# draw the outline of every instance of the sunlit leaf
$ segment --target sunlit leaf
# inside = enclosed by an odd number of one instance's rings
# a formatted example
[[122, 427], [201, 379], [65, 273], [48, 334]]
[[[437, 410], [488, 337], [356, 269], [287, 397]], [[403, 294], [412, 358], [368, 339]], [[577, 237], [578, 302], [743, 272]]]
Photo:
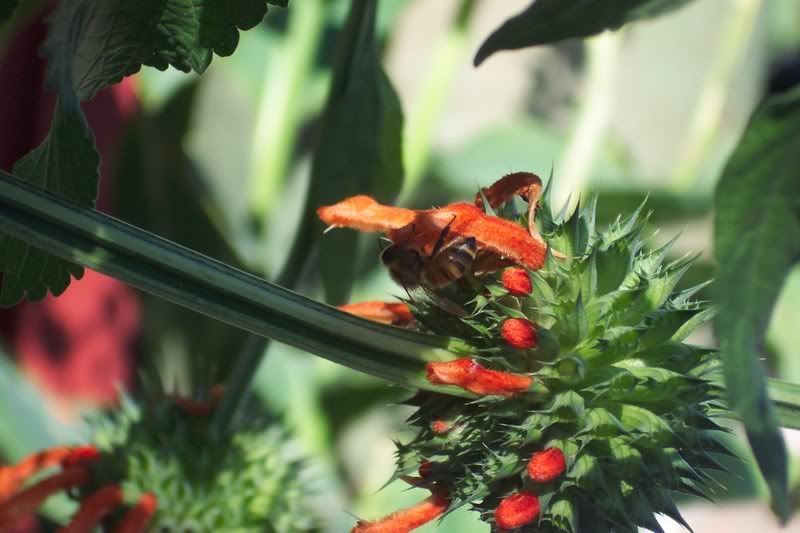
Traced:
[[604, 0], [535, 0], [522, 12], [507, 20], [488, 37], [477, 52], [474, 62], [477, 66], [490, 55], [498, 51], [516, 49], [543, 44], [554, 43], [565, 39], [590, 36], [606, 30], [614, 30], [632, 21], [654, 17], [685, 5], [690, 0], [618, 0], [611, 2]]
[[800, 90], [773, 97], [756, 110], [744, 134], [724, 170], [716, 191], [715, 254], [719, 269], [715, 286], [716, 302], [719, 308], [715, 322], [725, 366], [725, 374], [731, 407], [740, 413], [756, 458], [771, 490], [776, 507], [784, 518], [788, 512], [787, 462], [785, 446], [778, 430], [775, 412], [768, 399], [760, 357], [766, 328], [775, 302], [788, 271], [800, 256], [800, 180], [797, 175], [800, 164]]

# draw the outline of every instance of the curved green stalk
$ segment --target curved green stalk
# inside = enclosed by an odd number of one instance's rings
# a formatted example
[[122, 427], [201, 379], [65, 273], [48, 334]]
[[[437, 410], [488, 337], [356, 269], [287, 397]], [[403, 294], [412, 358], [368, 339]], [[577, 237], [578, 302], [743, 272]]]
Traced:
[[423, 83], [418, 102], [408, 116], [404, 135], [403, 156], [406, 174], [398, 204], [404, 204], [417, 189], [428, 165], [432, 133], [438, 121], [454, 77], [458, 68], [468, 56], [467, 37], [470, 21], [476, 5], [475, 0], [461, 0], [450, 27], [434, 51], [426, 80]]
[[133, 286], [175, 303], [259, 335], [284, 343], [343, 365], [402, 385], [460, 395], [466, 395], [460, 388], [434, 386], [425, 379], [425, 362], [450, 360], [457, 356], [449, 350], [467, 351], [470, 347], [462, 341], [409, 331], [366, 321], [305, 297], [91, 209], [85, 208], [27, 183], [0, 170], [0, 226], [5, 232], [56, 255], [121, 280]]
[[699, 170], [710, 145], [716, 136], [729, 90], [737, 67], [742, 61], [742, 52], [749, 42], [758, 17], [761, 0], [736, 0], [731, 3], [730, 14], [720, 31], [716, 55], [706, 77], [686, 134], [682, 150], [672, 178], [672, 185], [677, 190], [687, 190], [695, 181]]
[[558, 171], [560, 178], [553, 188], [554, 205], [560, 206], [570, 202], [565, 214], [570, 214], [578, 203], [582, 191], [589, 176], [597, 151], [608, 125], [612, 112], [615, 78], [621, 41], [621, 32], [607, 32], [587, 41], [588, 65], [584, 83], [582, 102], [569, 139], [563, 153]]
[[264, 75], [252, 142], [249, 180], [251, 209], [253, 216], [262, 223], [266, 221], [283, 181], [290, 160], [303, 107], [303, 92], [320, 40], [324, 21], [325, 3], [321, 0], [304, 0], [295, 4], [289, 15], [289, 25], [286, 38]]

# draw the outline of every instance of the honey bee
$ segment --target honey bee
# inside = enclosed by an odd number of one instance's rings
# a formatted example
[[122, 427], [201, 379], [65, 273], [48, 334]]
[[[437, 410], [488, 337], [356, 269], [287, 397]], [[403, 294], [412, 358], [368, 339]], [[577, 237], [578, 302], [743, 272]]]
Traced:
[[385, 248], [381, 253], [381, 260], [389, 271], [391, 277], [399, 284], [407, 289], [422, 287], [430, 289], [437, 289], [442, 288], [459, 279], [470, 269], [476, 257], [478, 249], [475, 237], [458, 236], [446, 243], [452, 220], [442, 230], [430, 255], [426, 256], [418, 249], [405, 243], [394, 243]]

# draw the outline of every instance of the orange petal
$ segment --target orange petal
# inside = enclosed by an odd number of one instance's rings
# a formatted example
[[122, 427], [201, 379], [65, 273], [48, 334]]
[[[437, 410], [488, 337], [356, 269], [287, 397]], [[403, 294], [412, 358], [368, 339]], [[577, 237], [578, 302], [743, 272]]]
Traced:
[[[504, 176], [487, 188], [482, 188], [481, 191], [488, 201], [492, 209], [496, 209], [504, 204], [516, 194], [520, 194], [529, 202], [532, 195], [534, 198], [534, 204], [538, 199], [542, 185], [541, 179], [533, 173], [527, 172], [516, 172]], [[483, 198], [479, 192], [475, 198], [475, 205], [484, 210]]]
[[358, 195], [346, 199], [334, 205], [317, 208], [317, 214], [322, 221], [329, 225], [346, 227], [369, 232], [385, 232], [403, 227], [412, 222], [416, 214], [415, 210], [382, 205], [367, 195]]
[[26, 479], [44, 469], [59, 465], [63, 459], [71, 453], [71, 448], [67, 447], [56, 447], [38, 452], [37, 452], [26, 457], [18, 463], [14, 465], [0, 467], [0, 500], [9, 496], [15, 492], [19, 485], [23, 483]]
[[134, 506], [129, 509], [120, 521], [114, 533], [144, 533], [148, 525], [155, 513], [158, 504], [156, 496], [151, 493], [144, 493]]
[[367, 301], [339, 306], [338, 309], [365, 319], [385, 324], [393, 325], [401, 327], [406, 327], [414, 324], [414, 318], [408, 306], [403, 303], [389, 303], [377, 301]]
[[70, 450], [69, 454], [62, 459], [61, 464], [62, 469], [82, 464], [90, 464], [98, 461], [101, 455], [100, 451], [93, 445], [85, 445], [83, 446], [79, 446]]
[[113, 511], [123, 500], [123, 494], [121, 488], [116, 485], [107, 485], [87, 497], [82, 503], [78, 511], [68, 525], [58, 530], [58, 533], [91, 533], [102, 519]]
[[0, 531], [10, 527], [20, 520], [34, 513], [49, 496], [53, 493], [87, 483], [91, 477], [90, 471], [83, 464], [69, 468], [60, 473], [44, 479], [11, 497], [0, 504]]
[[486, 369], [472, 359], [463, 358], [452, 361], [444, 362], [431, 362], [426, 365], [427, 377], [428, 381], [434, 384], [442, 384], [455, 385], [479, 395], [512, 395], [528, 389], [533, 382], [533, 377]]
[[435, 488], [432, 495], [415, 506], [398, 511], [375, 522], [360, 522], [352, 529], [350, 533], [407, 533], [429, 522], [442, 515], [450, 505], [448, 493], [445, 489]]

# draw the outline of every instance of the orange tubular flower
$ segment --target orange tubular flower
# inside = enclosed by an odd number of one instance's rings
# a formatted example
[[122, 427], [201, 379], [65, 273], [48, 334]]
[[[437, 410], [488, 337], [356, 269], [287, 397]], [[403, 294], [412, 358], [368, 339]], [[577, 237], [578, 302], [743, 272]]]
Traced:
[[57, 533], [91, 533], [102, 519], [113, 511], [115, 507], [121, 504], [123, 500], [123, 494], [121, 488], [116, 485], [109, 485], [100, 489], [89, 496], [83, 501], [78, 511], [67, 526], [59, 529]]
[[447, 490], [438, 486], [433, 486], [431, 496], [414, 506], [391, 514], [375, 522], [359, 522], [351, 531], [351, 533], [407, 533], [435, 519], [443, 514], [450, 505], [449, 496]]
[[151, 493], [145, 493], [140, 498], [136, 504], [127, 511], [120, 521], [114, 533], [144, 533], [157, 508], [157, 498]]
[[536, 347], [538, 343], [538, 338], [535, 325], [530, 321], [526, 319], [514, 318], [509, 318], [502, 323], [501, 330], [501, 335], [508, 345], [514, 348], [521, 349], [531, 349]]
[[566, 461], [563, 452], [557, 448], [550, 448], [535, 453], [530, 460], [527, 467], [528, 474], [531, 479], [538, 482], [548, 482], [560, 476], [566, 469]]
[[480, 395], [512, 395], [528, 389], [533, 384], [533, 379], [529, 376], [522, 375], [486, 369], [472, 359], [462, 358], [453, 361], [428, 363], [426, 367], [428, 381], [434, 384], [456, 385], [470, 392]]
[[34, 513], [49, 496], [57, 492], [88, 483], [91, 477], [89, 469], [81, 464], [67, 468], [62, 472], [42, 480], [28, 488], [0, 503], [0, 531], [11, 527], [20, 520]]
[[71, 449], [61, 462], [61, 466], [64, 470], [69, 467], [81, 464], [88, 464], [96, 462], [100, 457], [100, 451], [95, 446], [89, 445], [84, 445]]
[[546, 253], [546, 245], [538, 233], [533, 235], [514, 222], [488, 215], [476, 206], [466, 203], [454, 203], [438, 208], [418, 211], [381, 205], [369, 197], [361, 195], [349, 198], [332, 206], [320, 207], [317, 212], [322, 221], [332, 226], [341, 226], [366, 231], [377, 231], [386, 233], [394, 243], [403, 243], [427, 253], [431, 252], [445, 227], [450, 225], [450, 235], [475, 237], [479, 249], [507, 259], [518, 265], [535, 270], [543, 266]]
[[339, 306], [338, 309], [365, 319], [385, 324], [401, 327], [407, 327], [414, 324], [414, 318], [408, 306], [403, 303], [389, 303], [377, 301], [367, 301], [358, 303]]
[[23, 481], [42, 470], [48, 468], [59, 465], [62, 461], [72, 453], [73, 449], [66, 447], [57, 447], [35, 453], [28, 456], [17, 464], [0, 467], [0, 500], [12, 495]]
[[528, 203], [528, 226], [530, 234], [538, 236], [538, 232], [535, 225], [535, 212], [542, 189], [542, 183], [539, 177], [532, 173], [526, 172], [516, 172], [505, 176], [487, 188], [483, 188], [476, 196], [475, 203], [480, 209], [485, 210], [481, 193], [486, 197], [492, 209], [497, 209], [517, 194], [523, 197]]
[[537, 495], [525, 491], [512, 494], [502, 499], [495, 511], [495, 520], [498, 526], [503, 529], [515, 529], [531, 522], [537, 517], [540, 511], [540, 502]]

